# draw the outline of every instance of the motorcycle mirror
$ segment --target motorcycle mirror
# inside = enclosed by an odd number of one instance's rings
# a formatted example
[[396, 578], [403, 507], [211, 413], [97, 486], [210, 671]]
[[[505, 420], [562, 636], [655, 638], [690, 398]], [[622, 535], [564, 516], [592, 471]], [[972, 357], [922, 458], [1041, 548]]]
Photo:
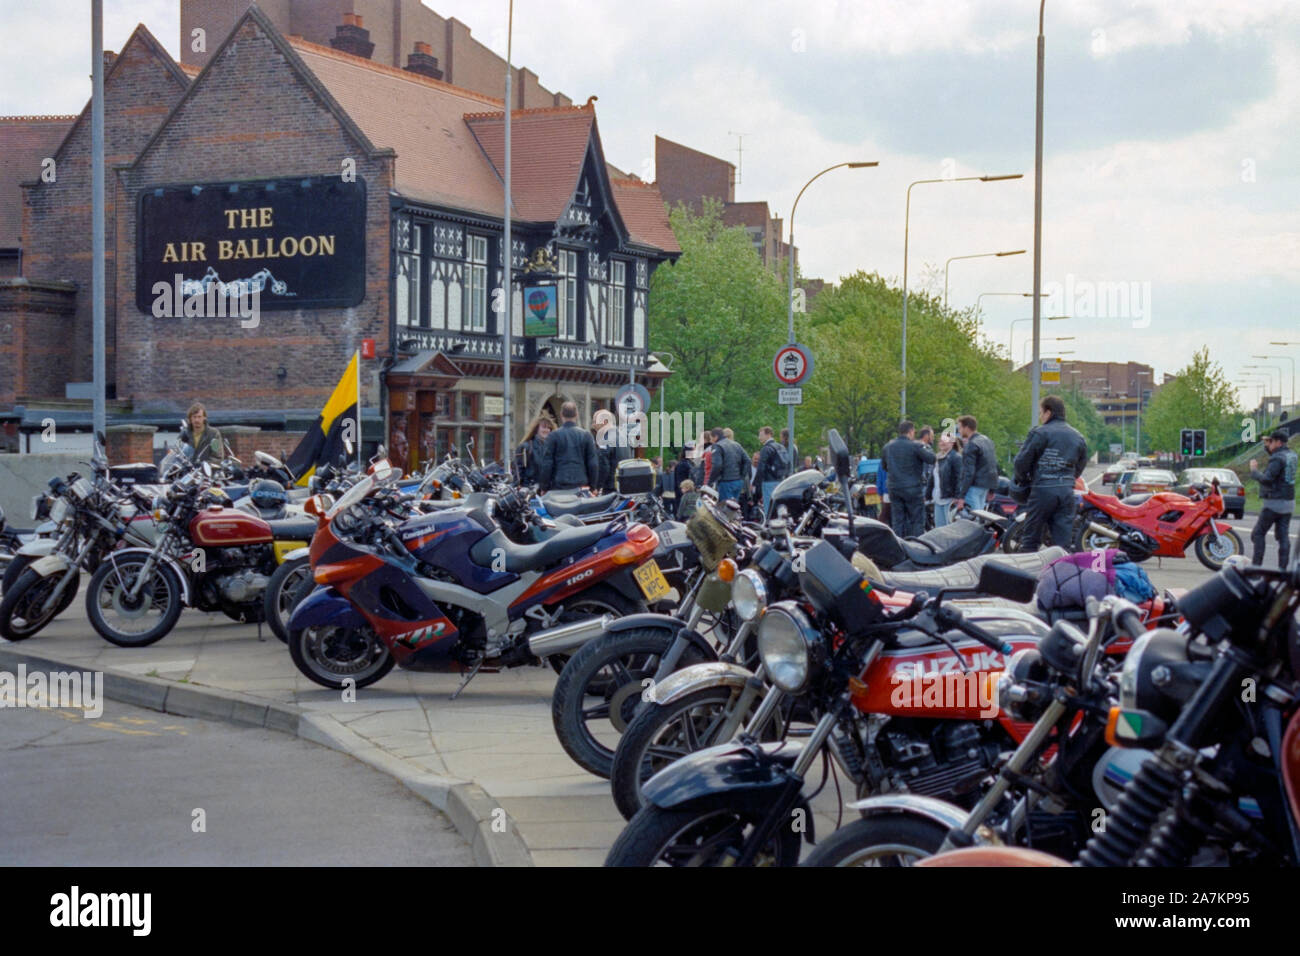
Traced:
[[995, 561], [987, 561], [981, 568], [978, 585], [978, 590], [982, 593], [1026, 604], [1034, 598], [1038, 581], [1035, 575]]
[[847, 480], [851, 473], [850, 456], [848, 448], [837, 429], [830, 429], [828, 433], [828, 442], [835, 474], [841, 479]]

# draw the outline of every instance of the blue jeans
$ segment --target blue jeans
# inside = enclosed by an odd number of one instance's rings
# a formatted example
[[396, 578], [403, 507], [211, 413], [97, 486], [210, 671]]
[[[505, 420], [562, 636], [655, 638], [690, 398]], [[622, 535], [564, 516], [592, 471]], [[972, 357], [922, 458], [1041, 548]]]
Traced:
[[767, 515], [768, 505], [773, 491], [780, 482], [775, 481], [770, 481], [761, 483], [762, 502], [764, 514]]
[[719, 481], [717, 488], [720, 501], [724, 501], [729, 499], [733, 499], [739, 502], [743, 491], [744, 485], [741, 479], [726, 481]]
[[973, 510], [986, 508], [989, 489], [972, 486], [967, 492], [964, 497], [967, 507]]
[[945, 526], [949, 521], [949, 506], [952, 499], [939, 499], [934, 502], [934, 524], [936, 528]]

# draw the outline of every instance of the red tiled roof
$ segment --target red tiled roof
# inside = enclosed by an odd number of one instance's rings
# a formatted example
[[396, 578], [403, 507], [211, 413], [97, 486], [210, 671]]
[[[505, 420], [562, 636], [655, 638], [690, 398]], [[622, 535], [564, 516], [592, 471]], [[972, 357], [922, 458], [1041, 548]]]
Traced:
[[633, 242], [643, 246], [659, 249], [669, 253], [680, 253], [681, 249], [670, 227], [665, 203], [657, 187], [631, 179], [613, 179], [611, 183], [616, 204]]
[[17, 248], [20, 244], [22, 213], [22, 191], [18, 183], [39, 179], [42, 159], [53, 155], [76, 120], [76, 115], [63, 116], [22, 116], [0, 117], [0, 248]]
[[[512, 156], [512, 199], [518, 215], [524, 220], [536, 222], [555, 222], [563, 215], [578, 185], [591, 136], [595, 110], [585, 107], [550, 107], [538, 109], [513, 110], [511, 114]], [[466, 114], [465, 120], [498, 174], [502, 175], [504, 167], [504, 112]]]
[[325, 88], [375, 146], [396, 151], [396, 189], [403, 197], [499, 217], [504, 214], [503, 186], [464, 121], [465, 113], [503, 102], [446, 83], [295, 38], [290, 45]]

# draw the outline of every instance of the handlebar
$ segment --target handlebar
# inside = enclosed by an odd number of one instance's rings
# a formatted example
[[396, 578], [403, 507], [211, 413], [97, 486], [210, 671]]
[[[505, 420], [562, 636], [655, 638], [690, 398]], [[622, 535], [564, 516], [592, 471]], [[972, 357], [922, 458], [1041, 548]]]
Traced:
[[993, 650], [1009, 656], [1013, 651], [1013, 647], [990, 634], [982, 628], [966, 620], [961, 610], [947, 604], [941, 604], [935, 610], [935, 620], [940, 626], [955, 629], [978, 641]]

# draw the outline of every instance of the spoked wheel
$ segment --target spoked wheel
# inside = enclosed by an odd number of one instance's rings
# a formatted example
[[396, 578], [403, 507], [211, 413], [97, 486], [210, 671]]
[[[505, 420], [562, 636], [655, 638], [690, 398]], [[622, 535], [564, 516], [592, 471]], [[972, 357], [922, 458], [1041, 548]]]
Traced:
[[135, 594], [130, 594], [145, 567], [147, 556], [141, 553], [106, 560], [93, 574], [87, 589], [86, 604], [88, 617], [95, 630], [105, 639], [118, 646], [129, 647], [150, 645], [163, 637], [174, 627], [182, 611], [183, 599], [181, 583], [174, 570], [165, 563], [158, 563], [152, 573]]
[[1003, 553], [1020, 553], [1025, 532], [1028, 523], [1026, 519], [1018, 521], [1013, 517], [999, 547]]
[[283, 562], [271, 576], [264, 594], [263, 605], [264, 618], [277, 638], [284, 642], [288, 639], [287, 623], [299, 600], [311, 591], [299, 592], [308, 582], [314, 584], [309, 558], [303, 557]]
[[[758, 820], [745, 812], [729, 809], [701, 809], [671, 810], [652, 806], [641, 808], [613, 844], [604, 865], [612, 867], [689, 866], [729, 866], [734, 864], [746, 837], [750, 835]], [[755, 859], [754, 866], [795, 866], [798, 860], [801, 836], [788, 824], [779, 828]]]
[[839, 829], [818, 844], [802, 865], [810, 867], [894, 867], [911, 866], [921, 859], [935, 854], [947, 836], [947, 828], [940, 823], [908, 814], [890, 813], [859, 820]]
[[[646, 611], [645, 604], [630, 601], [612, 588], [602, 585], [598, 585], [581, 594], [577, 598], [564, 603], [564, 611], [555, 620], [554, 625], [573, 623], [595, 617], [610, 615], [617, 618]], [[562, 674], [572, 655], [566, 654], [558, 654], [547, 657], [548, 663], [557, 674]]]
[[1234, 555], [1244, 554], [1244, 544], [1236, 531], [1228, 527], [1221, 527], [1217, 539], [1211, 533], [1203, 534], [1195, 539], [1195, 552], [1199, 561], [1210, 570], [1217, 571], [1221, 569], [1226, 560]]
[[0, 594], [7, 592], [15, 585], [22, 574], [37, 558], [30, 555], [15, 554], [5, 567], [4, 575], [0, 582]]
[[348, 686], [359, 688], [375, 683], [391, 670], [395, 662], [387, 647], [370, 628], [319, 626], [290, 631], [288, 644], [292, 661], [304, 675], [321, 686], [337, 690]]
[[1117, 547], [1117, 542], [1109, 536], [1090, 530], [1088, 525], [1095, 523], [1104, 527], [1110, 527], [1111, 523], [1108, 519], [1092, 514], [1080, 516], [1077, 522], [1074, 537], [1074, 552], [1101, 550]]
[[[645, 702], [638, 710], [618, 743], [610, 774], [611, 788], [616, 805], [626, 820], [631, 818], [642, 808], [641, 786], [655, 773], [684, 756], [713, 745], [727, 742], [719, 737], [722, 729], [729, 724], [742, 729], [762, 699], [757, 697], [738, 721], [730, 720], [739, 702], [741, 689], [721, 686], [704, 688], [667, 704]], [[779, 722], [774, 719], [763, 732], [762, 739], [775, 739]]]
[[[638, 628], [628, 631], [607, 633], [582, 647], [568, 663], [556, 684], [552, 702], [553, 725], [564, 749], [581, 767], [601, 777], [609, 777], [619, 738], [630, 722], [664, 654], [673, 642], [673, 633], [666, 628]], [[700, 651], [690, 648], [679, 665], [686, 666], [701, 659]]]
[[[0, 605], [0, 635], [11, 641], [20, 641], [35, 635], [70, 605], [77, 593], [80, 573], [75, 567], [58, 574], [40, 576], [28, 566], [19, 576], [16, 582], [6, 591]], [[66, 574], [74, 575], [56, 603], [47, 610], [43, 606]]]

